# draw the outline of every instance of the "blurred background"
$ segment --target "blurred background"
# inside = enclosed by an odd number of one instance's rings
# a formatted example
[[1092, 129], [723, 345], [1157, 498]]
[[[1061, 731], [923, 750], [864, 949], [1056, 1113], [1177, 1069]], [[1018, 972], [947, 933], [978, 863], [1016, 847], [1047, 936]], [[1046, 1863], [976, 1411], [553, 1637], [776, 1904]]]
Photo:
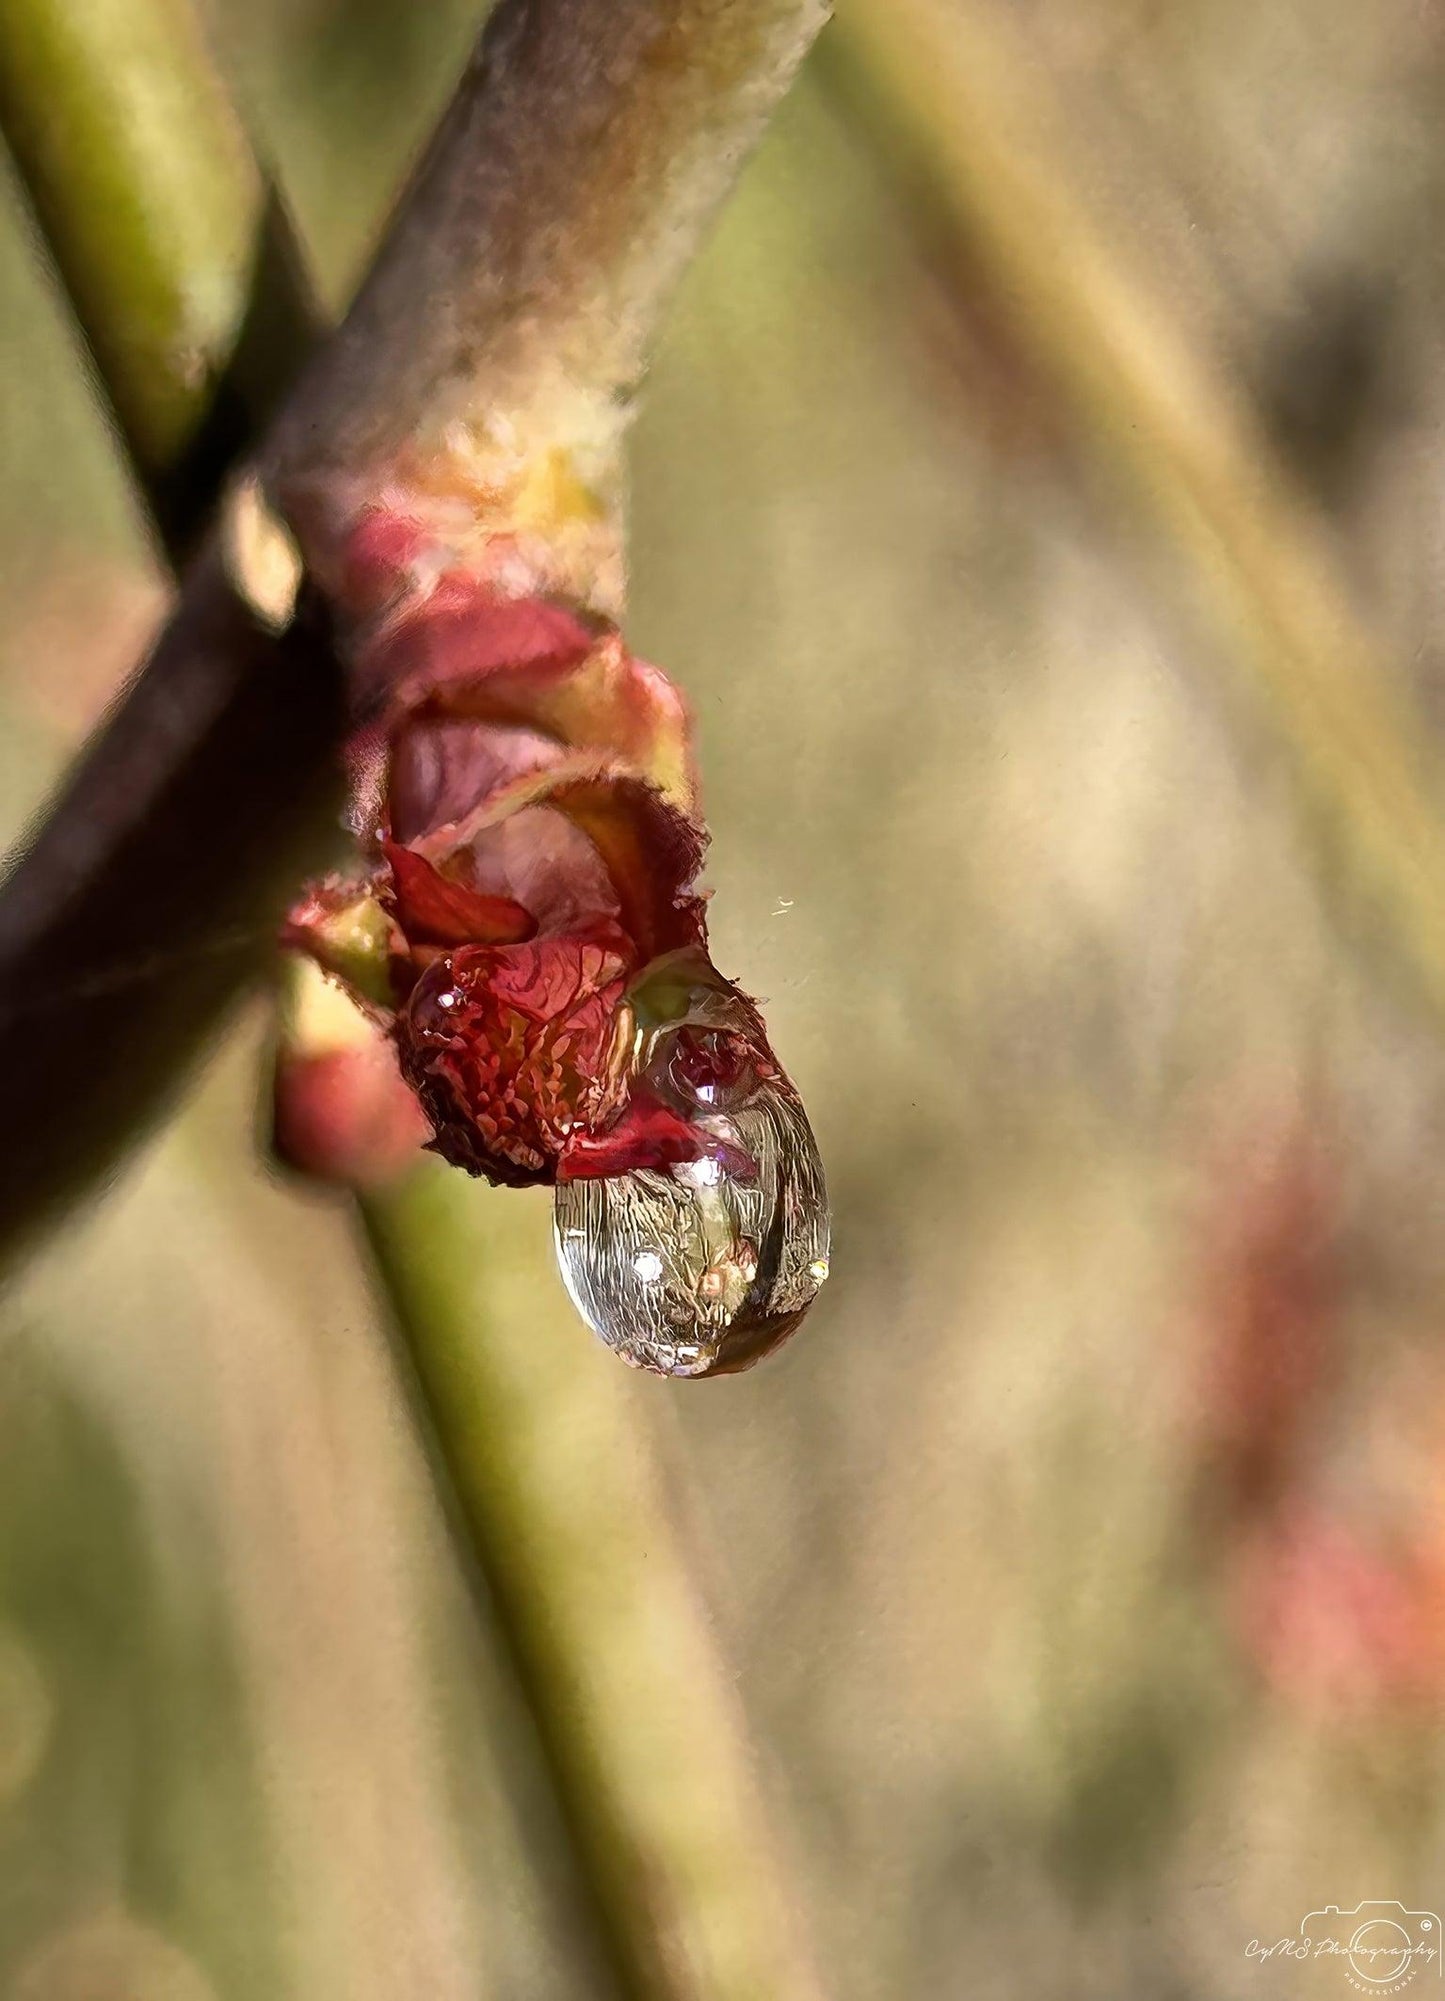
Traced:
[[[796, 1343], [751, 1375], [692, 1385], [630, 1377], [575, 1324], [561, 1363], [577, 1396], [621, 1397], [664, 1485], [752, 1737], [797, 1909], [839, 2001], [960, 1995], [1211, 1997], [1345, 1992], [1342, 1969], [1249, 1958], [1323, 1905], [1445, 1903], [1445, 1231], [1445, 1062], [1439, 1032], [1372, 933], [1342, 911], [1270, 745], [1230, 696], [1229, 641], [1098, 434], [1060, 404], [909, 140], [907, 98], [882, 103], [844, 1], [671, 313], [632, 449], [634, 642], [685, 686], [699, 717], [718, 964], [758, 994], [817, 1125], [835, 1196], [835, 1276]], [[344, 1206], [269, 1172], [256, 1140], [265, 1008], [248, 1005], [181, 1111], [5, 1293], [0, 1331], [0, 1993], [19, 2001], [595, 1995], [605, 1992], [507, 1648], [461, 1574]], [[1444, 11], [1427, 0], [952, 0], [961, 46], [998, 34], [1023, 95], [1031, 161], [1257, 428], [1427, 727], [1445, 698]], [[16, 837], [162, 617], [168, 591], [14, 178], [0, 186], [0, 811]], [[209, 0], [214, 46], [293, 206], [327, 298], [340, 306], [476, 29], [463, 0]], [[518, 1316], [559, 1317], [545, 1200], [479, 1188]]]

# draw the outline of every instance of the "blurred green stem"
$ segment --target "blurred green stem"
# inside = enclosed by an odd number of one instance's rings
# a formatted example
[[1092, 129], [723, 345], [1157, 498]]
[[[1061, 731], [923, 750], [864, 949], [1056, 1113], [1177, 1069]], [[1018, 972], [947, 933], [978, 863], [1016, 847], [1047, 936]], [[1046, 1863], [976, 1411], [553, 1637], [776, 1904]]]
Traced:
[[[680, 1546], [675, 1502], [650, 1443], [641, 1402], [668, 1398], [668, 1387], [627, 1374], [600, 1345], [587, 1341], [561, 1291], [539, 1312], [536, 1279], [545, 1195], [487, 1200], [457, 1172], [429, 1162], [399, 1188], [362, 1198], [361, 1212], [490, 1586], [504, 1612], [560, 1793], [566, 1804], [630, 1992], [651, 1997], [806, 2001], [820, 1992], [805, 1949], [797, 1892], [777, 1852], [747, 1751], [744, 1718]], [[518, 1229], [515, 1211], [525, 1208], [535, 1230]]]
[[229, 360], [249, 292], [253, 247], [262, 198], [261, 181], [228, 101], [201, 49], [198, 24], [184, 0], [0, 0], [0, 118], [138, 464], [150, 478], [168, 471], [205, 417], [215, 380]]
[[[23, 177], [127, 445], [171, 540], [194, 530], [205, 496], [186, 490], [195, 456], [208, 449], [218, 419], [230, 425], [226, 444], [232, 451], [271, 414], [266, 405], [286, 382], [281, 365], [262, 367], [248, 334], [258, 261], [267, 254], [268, 217], [262, 179], [187, 0], [0, 0], [0, 127]], [[267, 313], [281, 321], [286, 370], [294, 370], [303, 310], [283, 257], [266, 273]]]
[[1283, 472], [1260, 426], [1217, 369], [1116, 255], [1075, 193], [1039, 73], [995, 0], [852, 0], [828, 49], [833, 76], [879, 137], [882, 154], [953, 245], [960, 286], [983, 287], [1007, 318], [1019, 348], [1138, 515], [1163, 530], [1235, 676], [1236, 710], [1270, 729], [1316, 837], [1312, 849], [1330, 892], [1344, 886], [1382, 916], [1390, 953], [1445, 1022], [1445, 832], [1426, 732], [1397, 670], [1367, 633], [1339, 580], [1328, 527]]
[[[575, 1832], [625, 1994], [637, 2001], [806, 2001], [818, 1991], [787, 1878], [774, 1850], [738, 1703], [688, 1571], [633, 1379], [585, 1335], [563, 1303], [539, 1322], [519, 1257], [513, 1197], [492, 1198], [455, 1171], [426, 1167], [394, 1191], [365, 1198], [360, 1212], [477, 1557], [508, 1627], [567, 1820]], [[31, 150], [24, 163], [39, 213], [85, 215], [106, 175], [124, 185], [130, 156], [119, 135], [155, 100], [143, 34], [117, 69], [108, 12], [97, 8], [95, 41], [85, 42], [88, 10], [77, 8], [64, 41], [79, 106], [103, 95], [107, 116], [78, 120], [72, 143]], [[104, 336], [131, 308], [128, 263], [103, 256], [88, 265], [86, 228], [70, 237], [63, 264], [118, 408], [144, 353]], [[701, 196], [715, 193], [779, 79], [755, 84], [727, 145], [726, 90], [739, 91], [749, 71], [735, 62], [718, 70], [709, 131], [719, 158], [695, 168], [678, 223], [695, 221]], [[669, 236], [662, 254], [647, 253], [627, 341], [640, 339], [643, 297], [653, 311], [692, 234], [664, 228], [668, 210], [648, 193], [665, 167], [658, 138], [679, 128], [664, 117], [651, 133], [652, 162], [637, 188], [649, 231]], [[196, 214], [183, 215], [191, 182], [183, 171], [164, 192], [180, 219], [150, 241], [168, 291], [185, 295], [192, 228], [204, 237], [213, 184], [202, 179]], [[155, 494], [188, 446], [184, 424], [143, 455], [127, 427], [142, 484]], [[256, 213], [254, 168], [237, 174], [217, 241], [241, 240]], [[355, 338], [337, 380], [378, 396], [379, 362]], [[736, 48], [750, 14], [772, 34], [793, 10], [771, 4], [732, 10], [721, 42]], [[695, 40], [706, 28], [707, 8], [675, 12]], [[811, 7], [797, 10], [790, 42], [817, 16]], [[202, 107], [218, 99], [211, 77], [196, 86]], [[86, 60], [107, 72], [87, 95]], [[135, 280], [147, 297], [153, 273], [145, 266]]]

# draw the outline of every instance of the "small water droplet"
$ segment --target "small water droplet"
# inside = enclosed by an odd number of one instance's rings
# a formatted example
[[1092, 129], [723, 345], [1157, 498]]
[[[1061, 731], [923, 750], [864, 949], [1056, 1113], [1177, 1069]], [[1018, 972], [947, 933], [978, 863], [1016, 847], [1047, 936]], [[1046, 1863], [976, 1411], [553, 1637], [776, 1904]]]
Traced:
[[795, 1328], [827, 1277], [830, 1221], [822, 1166], [804, 1107], [786, 1078], [776, 1077], [720, 1096], [730, 1101], [726, 1110], [707, 1109], [710, 1083], [695, 1088], [696, 1122], [736, 1158], [740, 1152], [757, 1163], [756, 1177], [738, 1175], [716, 1157], [678, 1167], [558, 1184], [555, 1193], [555, 1240], [562, 1274], [579, 1313], [612, 1349], [634, 1366], [665, 1375], [699, 1376], [743, 1369], [772, 1350]]

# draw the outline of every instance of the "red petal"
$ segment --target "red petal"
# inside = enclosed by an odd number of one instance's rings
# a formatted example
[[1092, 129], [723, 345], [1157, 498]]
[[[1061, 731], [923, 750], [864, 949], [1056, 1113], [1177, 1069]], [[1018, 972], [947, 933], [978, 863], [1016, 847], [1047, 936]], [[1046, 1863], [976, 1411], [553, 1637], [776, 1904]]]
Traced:
[[758, 1169], [750, 1156], [713, 1133], [694, 1126], [644, 1090], [635, 1088], [624, 1113], [609, 1129], [596, 1133], [577, 1128], [569, 1137], [557, 1166], [556, 1179], [560, 1182], [605, 1178], [646, 1169], [657, 1169], [710, 1157], [718, 1159], [728, 1173], [740, 1179], [755, 1179]]
[[673, 806], [655, 787], [627, 773], [606, 771], [556, 783], [547, 800], [587, 835], [603, 859], [619, 900], [621, 922], [636, 944], [642, 964], [665, 953], [703, 942], [703, 901], [692, 892], [705, 852], [706, 836], [699, 824]]
[[[524, 690], [534, 675], [542, 682], [564, 677], [585, 659], [597, 643], [597, 630], [565, 607], [534, 597], [512, 600], [498, 596], [459, 571], [441, 579], [431, 594], [369, 651], [366, 684], [374, 688], [393, 716], [404, 715], [431, 701], [452, 713], [494, 715], [489, 686], [501, 676]], [[516, 706], [515, 694], [509, 704], [503, 697], [500, 708]]]
[[[583, 655], [569, 654], [560, 647], [550, 656], [518, 653], [484, 673], [463, 667], [446, 681], [432, 673], [423, 689], [403, 684], [396, 699], [406, 709], [426, 705], [450, 716], [536, 729], [574, 751], [589, 751], [627, 764], [677, 808], [692, 810], [697, 786], [691, 760], [689, 713], [681, 695], [658, 669], [630, 654], [616, 631], [597, 638]], [[550, 608], [538, 603], [533, 614], [535, 619]]]
[[384, 840], [381, 848], [392, 873], [392, 902], [396, 921], [409, 943], [448, 947], [469, 944], [509, 944], [525, 941], [536, 933], [534, 918], [519, 904], [505, 897], [478, 892], [442, 875], [428, 860], [402, 845]]
[[442, 861], [526, 806], [554, 807], [588, 837], [605, 865], [619, 903], [621, 924], [634, 944], [638, 965], [667, 952], [702, 943], [704, 902], [693, 890], [708, 839], [702, 826], [667, 800], [658, 789], [623, 766], [576, 756], [517, 778], [498, 788], [461, 821], [433, 830], [417, 844]]

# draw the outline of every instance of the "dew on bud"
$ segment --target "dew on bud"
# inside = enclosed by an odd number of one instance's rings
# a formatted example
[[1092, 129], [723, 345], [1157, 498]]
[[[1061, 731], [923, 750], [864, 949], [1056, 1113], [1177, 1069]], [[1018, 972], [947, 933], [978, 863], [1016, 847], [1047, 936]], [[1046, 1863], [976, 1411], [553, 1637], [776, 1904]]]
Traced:
[[[780, 1073], [733, 1075], [700, 1054], [697, 1036], [685, 1034], [667, 1041], [654, 1074], [666, 1070], [674, 1093], [687, 1092], [695, 1126], [717, 1140], [717, 1154], [664, 1169], [647, 1169], [556, 1186], [554, 1214], [555, 1241], [563, 1277], [577, 1310], [609, 1347], [634, 1366], [664, 1375], [689, 1377], [736, 1372], [763, 1358], [793, 1331], [827, 1277], [830, 1221], [822, 1166], [807, 1115], [789, 1081]], [[751, 1159], [755, 1175], [737, 1165]]]

